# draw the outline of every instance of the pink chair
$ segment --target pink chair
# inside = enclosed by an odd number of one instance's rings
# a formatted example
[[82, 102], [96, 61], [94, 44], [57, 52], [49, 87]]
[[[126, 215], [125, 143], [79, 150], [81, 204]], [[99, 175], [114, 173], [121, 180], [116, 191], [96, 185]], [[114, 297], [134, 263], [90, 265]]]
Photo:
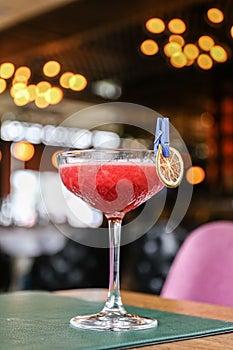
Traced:
[[205, 224], [194, 230], [185, 240], [177, 254], [173, 262], [161, 292], [161, 296], [165, 298], [186, 300], [204, 302], [221, 305], [233, 306], [233, 221], [217, 221]]

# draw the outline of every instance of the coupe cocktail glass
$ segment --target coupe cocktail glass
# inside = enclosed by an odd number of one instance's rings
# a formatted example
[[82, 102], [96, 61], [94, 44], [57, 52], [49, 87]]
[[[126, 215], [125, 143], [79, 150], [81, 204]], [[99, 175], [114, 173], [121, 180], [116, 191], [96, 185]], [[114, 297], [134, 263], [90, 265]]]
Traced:
[[73, 326], [86, 329], [118, 331], [146, 329], [157, 326], [157, 320], [141, 316], [131, 314], [126, 311], [123, 305], [120, 294], [119, 269], [121, 231], [122, 219], [127, 212], [134, 209], [160, 191], [164, 186], [158, 177], [156, 172], [154, 151], [150, 150], [114, 149], [91, 149], [89, 150], [78, 150], [63, 152], [58, 155], [59, 173], [62, 181], [66, 188], [80, 198], [93, 207], [102, 211], [107, 219], [109, 227], [110, 269], [109, 278], [109, 288], [107, 300], [103, 309], [97, 314], [73, 317], [70, 322]]

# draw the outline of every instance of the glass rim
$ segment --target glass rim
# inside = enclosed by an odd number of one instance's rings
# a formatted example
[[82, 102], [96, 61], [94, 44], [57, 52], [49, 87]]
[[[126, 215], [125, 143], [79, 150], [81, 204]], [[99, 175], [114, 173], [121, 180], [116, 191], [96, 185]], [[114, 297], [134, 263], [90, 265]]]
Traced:
[[103, 151], [107, 153], [129, 152], [139, 152], [154, 153], [154, 150], [150, 149], [134, 148], [93, 148], [89, 149], [77, 149], [65, 151], [61, 151], [56, 155], [58, 156], [73, 155], [77, 154], [78, 155], [84, 153], [90, 153], [94, 152]]

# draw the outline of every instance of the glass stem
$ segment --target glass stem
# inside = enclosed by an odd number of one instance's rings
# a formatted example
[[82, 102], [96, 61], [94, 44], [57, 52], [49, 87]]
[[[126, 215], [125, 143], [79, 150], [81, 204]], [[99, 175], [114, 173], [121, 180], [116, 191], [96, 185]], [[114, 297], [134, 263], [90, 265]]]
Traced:
[[109, 312], [118, 313], [124, 315], [126, 311], [123, 306], [120, 294], [120, 280], [119, 276], [120, 258], [120, 251], [121, 231], [122, 219], [108, 219], [109, 231], [109, 248], [110, 252], [109, 259], [109, 289], [108, 294], [107, 301], [104, 308], [101, 312]]

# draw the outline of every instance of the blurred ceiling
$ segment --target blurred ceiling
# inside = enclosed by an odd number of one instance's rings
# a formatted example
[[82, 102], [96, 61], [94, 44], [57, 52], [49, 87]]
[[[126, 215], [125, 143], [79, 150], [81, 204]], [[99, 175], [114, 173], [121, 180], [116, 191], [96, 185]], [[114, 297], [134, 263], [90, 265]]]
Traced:
[[[121, 100], [133, 102], [144, 103], [150, 106], [159, 102], [177, 101], [177, 96], [189, 89], [197, 91], [208, 89], [222, 76], [229, 77], [232, 71], [232, 56], [226, 63], [217, 65], [209, 71], [202, 71], [194, 66], [177, 69], [171, 67], [164, 56], [162, 47], [169, 37], [167, 31], [157, 36], [146, 31], [144, 22], [151, 17], [161, 17], [166, 22], [175, 17], [179, 17], [186, 21], [188, 29], [185, 35], [186, 42], [196, 42], [199, 36], [205, 34], [211, 34], [217, 42], [225, 45], [230, 53], [232, 51], [233, 41], [229, 33], [229, 29], [233, 24], [233, 0], [214, 1], [210, 0], [123, 0], [115, 1], [103, 0], [99, 1], [93, 0], [38, 0], [34, 2], [30, 0], [0, 0], [0, 63], [7, 61], [13, 62], [16, 66], [25, 65], [29, 66], [33, 71], [32, 81], [36, 83], [43, 79], [42, 67], [45, 62], [52, 59], [58, 60], [62, 66], [62, 72], [69, 71], [84, 74], [87, 78], [89, 83], [87, 88], [82, 92], [66, 92], [66, 97], [72, 99], [78, 99], [89, 102], [95, 102], [100, 100], [92, 93], [91, 84], [96, 81], [104, 79], [111, 79], [120, 83], [122, 87], [122, 93]], [[224, 24], [213, 26], [208, 24], [205, 17], [206, 11], [210, 6], [217, 6], [223, 10], [225, 17]], [[139, 50], [140, 43], [147, 38], [154, 38], [161, 47], [160, 53], [152, 57], [142, 55]], [[183, 103], [188, 103], [189, 99], [183, 97]], [[53, 78], [53, 83], [57, 82], [59, 78]]]

